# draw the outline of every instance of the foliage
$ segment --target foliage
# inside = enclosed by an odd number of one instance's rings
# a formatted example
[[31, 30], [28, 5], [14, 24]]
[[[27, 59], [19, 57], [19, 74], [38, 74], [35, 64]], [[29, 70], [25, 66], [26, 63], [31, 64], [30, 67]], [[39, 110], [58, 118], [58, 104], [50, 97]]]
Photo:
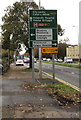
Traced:
[[38, 58], [39, 54], [39, 49], [37, 48], [34, 49], [34, 54], [35, 58]]
[[58, 46], [58, 55], [57, 53], [58, 58], [62, 58], [63, 59], [66, 55], [66, 47], [68, 46], [67, 43], [59, 43]]
[[[6, 9], [5, 13], [6, 12], [3, 18], [2, 19], [4, 23], [2, 26], [3, 42], [3, 48], [7, 49], [9, 48], [13, 50], [17, 48], [18, 43], [24, 43], [28, 48], [28, 11], [29, 7], [34, 9], [38, 9], [38, 7], [33, 1], [30, 5], [30, 2], [17, 2], [12, 5], [14, 6], [10, 6]], [[12, 35], [12, 37], [10, 40], [10, 36]]]
[[8, 53], [2, 53], [2, 58], [7, 57], [8, 57]]
[[63, 36], [64, 32], [64, 28], [63, 30], [60, 24], [58, 24], [58, 35]]

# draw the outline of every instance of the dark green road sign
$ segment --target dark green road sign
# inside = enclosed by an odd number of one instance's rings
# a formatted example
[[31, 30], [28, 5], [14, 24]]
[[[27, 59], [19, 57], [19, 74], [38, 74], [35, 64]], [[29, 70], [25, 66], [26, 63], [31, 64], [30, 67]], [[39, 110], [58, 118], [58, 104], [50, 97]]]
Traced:
[[57, 47], [57, 10], [30, 10], [29, 13], [29, 26], [30, 36], [29, 34], [30, 45], [31, 49], [33, 47]]

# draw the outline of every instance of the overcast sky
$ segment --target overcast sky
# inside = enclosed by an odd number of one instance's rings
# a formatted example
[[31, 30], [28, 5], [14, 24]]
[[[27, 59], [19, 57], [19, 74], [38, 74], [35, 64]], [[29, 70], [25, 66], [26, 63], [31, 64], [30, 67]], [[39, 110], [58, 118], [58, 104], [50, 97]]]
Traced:
[[[61, 25], [64, 30], [65, 28], [65, 34], [64, 36], [59, 38], [60, 39], [69, 38], [70, 41], [68, 42], [71, 44], [78, 44], [78, 40], [79, 26], [79, 4], [80, 0], [40, 0], [41, 2], [41, 6], [42, 6], [46, 9], [51, 9], [55, 10], [56, 8], [57, 12], [58, 24], [60, 24]], [[1, 0], [0, 3], [0, 24], [2, 24], [1, 19], [1, 18], [4, 14], [4, 10], [5, 10], [7, 6], [12, 5], [14, 5], [12, 4], [16, 1], [21, 1], [19, 0]], [[39, 0], [33, 0], [38, 4], [39, 4]]]

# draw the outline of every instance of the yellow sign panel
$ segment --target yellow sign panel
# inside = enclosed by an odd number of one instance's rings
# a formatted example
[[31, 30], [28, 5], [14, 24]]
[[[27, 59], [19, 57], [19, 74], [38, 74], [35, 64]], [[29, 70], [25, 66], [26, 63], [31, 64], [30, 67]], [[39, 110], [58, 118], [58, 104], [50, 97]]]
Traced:
[[58, 53], [58, 48], [42, 48], [42, 53]]

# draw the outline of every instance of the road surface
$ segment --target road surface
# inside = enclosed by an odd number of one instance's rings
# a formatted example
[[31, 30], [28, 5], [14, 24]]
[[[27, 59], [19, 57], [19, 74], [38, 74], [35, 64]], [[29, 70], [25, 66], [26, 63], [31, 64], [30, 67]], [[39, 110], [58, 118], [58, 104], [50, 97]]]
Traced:
[[[67, 67], [65, 66], [55, 65], [55, 77], [56, 77], [65, 81], [77, 87], [81, 88], [80, 77], [81, 69], [77, 68]], [[53, 71], [52, 64], [44, 63], [42, 63], [42, 71], [43, 71], [52, 75], [53, 75]], [[36, 63], [35, 66], [37, 69], [39, 67], [39, 63]]]

